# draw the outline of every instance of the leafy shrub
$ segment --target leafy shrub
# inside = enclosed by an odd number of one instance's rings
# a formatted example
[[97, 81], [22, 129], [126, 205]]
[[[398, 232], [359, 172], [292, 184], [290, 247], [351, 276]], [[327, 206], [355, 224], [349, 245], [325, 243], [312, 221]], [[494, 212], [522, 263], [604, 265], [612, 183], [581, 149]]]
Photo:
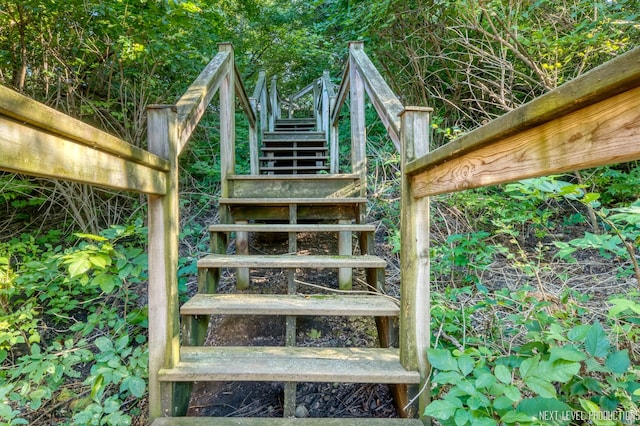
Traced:
[[43, 407], [63, 402], [72, 410], [63, 415], [72, 425], [130, 425], [138, 402], [145, 395], [148, 358], [146, 343], [147, 311], [139, 302], [135, 287], [146, 282], [147, 256], [141, 247], [145, 240], [144, 229], [138, 225], [116, 226], [104, 231], [100, 235], [76, 234], [77, 241], [70, 248], [63, 248], [56, 234], [40, 240], [26, 235], [0, 245], [0, 360], [4, 366], [0, 373], [0, 407], [0, 424], [30, 424], [45, 421], [37, 416], [40, 411], [49, 412]]
[[[568, 425], [575, 419], [592, 419], [594, 424], [602, 426], [620, 424], [606, 418], [606, 413], [617, 413], [621, 416], [638, 414], [640, 400], [640, 369], [632, 365], [626, 339], [637, 336], [637, 321], [631, 316], [640, 313], [640, 304], [630, 298], [612, 298], [608, 318], [612, 330], [618, 333], [616, 345], [600, 323], [581, 324], [577, 315], [554, 314], [547, 302], [538, 301], [533, 310], [534, 318], [526, 318], [521, 314], [513, 314], [507, 323], [500, 323], [504, 338], [512, 342], [523, 329], [527, 332], [519, 341], [525, 342], [511, 347], [489, 346], [472, 341], [465, 347], [428, 349], [428, 358], [433, 369], [432, 383], [439, 396], [426, 409], [425, 414], [437, 419], [444, 425], [546, 425], [551, 424]], [[537, 299], [527, 296], [528, 292], [511, 292], [510, 299], [513, 304], [534, 303]], [[484, 309], [480, 303], [471, 312]]]

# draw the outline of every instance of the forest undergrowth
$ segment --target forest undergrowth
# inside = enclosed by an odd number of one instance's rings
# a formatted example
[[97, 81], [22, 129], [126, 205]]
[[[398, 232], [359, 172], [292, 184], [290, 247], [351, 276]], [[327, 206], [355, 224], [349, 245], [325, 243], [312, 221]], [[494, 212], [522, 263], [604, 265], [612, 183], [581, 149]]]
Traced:
[[[502, 186], [434, 197], [431, 204], [431, 253], [432, 346], [428, 355], [433, 369], [432, 386], [433, 401], [427, 412], [444, 424], [463, 424], [472, 417], [481, 424], [549, 424], [532, 421], [532, 411], [636, 413], [640, 395], [639, 372], [638, 315], [640, 311], [636, 250], [640, 237], [639, 164], [633, 163], [570, 175], [532, 179]], [[97, 233], [75, 233], [68, 237], [51, 225], [29, 233], [17, 233], [0, 241], [0, 357], [2, 361], [0, 421], [5, 424], [144, 424], [146, 416], [147, 351], [146, 346], [146, 229], [141, 219], [126, 225], [114, 225]], [[387, 279], [390, 295], [399, 296], [399, 156], [372, 138], [369, 222], [378, 223], [378, 239], [388, 262]], [[180, 293], [185, 299], [195, 285], [195, 259], [207, 249], [206, 225], [216, 221], [215, 194], [206, 192], [206, 185], [185, 186], [183, 192], [180, 270]], [[48, 211], [44, 200], [34, 204], [15, 194], [4, 203], [22, 215]], [[185, 183], [201, 179], [197, 169], [185, 170]], [[620, 424], [603, 421], [597, 425]]]

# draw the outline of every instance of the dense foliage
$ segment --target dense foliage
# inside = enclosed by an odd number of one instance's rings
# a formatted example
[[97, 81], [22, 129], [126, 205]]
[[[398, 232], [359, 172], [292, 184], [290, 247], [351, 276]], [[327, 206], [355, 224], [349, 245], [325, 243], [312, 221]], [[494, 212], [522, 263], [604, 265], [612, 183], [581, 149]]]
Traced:
[[[146, 135], [145, 111], [148, 104], [173, 102], [215, 54], [218, 42], [233, 42], [239, 67], [250, 92], [259, 70], [278, 76], [281, 94], [294, 92], [328, 69], [336, 82], [341, 74], [349, 40], [364, 39], [365, 48], [404, 103], [434, 106], [434, 144], [438, 146], [640, 44], [640, 5], [637, 0], [480, 1], [476, 0], [220, 0], [7, 0], [0, 4], [0, 83], [144, 147]], [[555, 176], [436, 198], [433, 204], [433, 349], [428, 352], [434, 370], [433, 393], [442, 399], [428, 408], [430, 414], [447, 424], [527, 424], [525, 417], [536, 409], [638, 410], [638, 296], [623, 285], [604, 295], [596, 289], [604, 282], [585, 265], [606, 263], [616, 284], [630, 282], [638, 275], [637, 248], [640, 241], [639, 164], [633, 163], [563, 176]], [[0, 424], [128, 424], [144, 418], [146, 342], [144, 198], [56, 181], [0, 173], [0, 384]], [[206, 247], [202, 231], [214, 208], [219, 175], [216, 108], [210, 108], [182, 160], [181, 201], [183, 219], [180, 282], [184, 286], [193, 268], [192, 258]], [[399, 158], [372, 109], [368, 109], [371, 218], [381, 220], [398, 248]], [[238, 153], [246, 158], [246, 125], [238, 115]], [[571, 275], [594, 275], [591, 285], [572, 280]], [[247, 169], [247, 160], [239, 160], [238, 169]]]

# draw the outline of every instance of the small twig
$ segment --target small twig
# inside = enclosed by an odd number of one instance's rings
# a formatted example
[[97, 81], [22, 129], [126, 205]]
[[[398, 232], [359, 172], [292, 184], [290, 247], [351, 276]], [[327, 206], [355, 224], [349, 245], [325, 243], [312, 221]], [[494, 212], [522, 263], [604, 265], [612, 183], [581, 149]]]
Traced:
[[328, 291], [337, 293], [352, 294], [361, 294], [374, 295], [388, 298], [398, 304], [400, 303], [399, 299], [382, 293], [370, 291], [362, 290], [343, 290], [335, 289], [315, 284], [308, 283], [297, 279], [294, 281], [299, 284], [311, 287], [322, 289]]

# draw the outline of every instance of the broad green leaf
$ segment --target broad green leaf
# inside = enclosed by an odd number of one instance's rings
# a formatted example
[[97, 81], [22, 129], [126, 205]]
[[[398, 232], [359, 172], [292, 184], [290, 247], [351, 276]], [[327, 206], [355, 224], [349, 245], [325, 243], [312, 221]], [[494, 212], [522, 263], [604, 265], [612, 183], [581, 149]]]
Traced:
[[463, 379], [462, 375], [456, 371], [441, 371], [434, 375], [432, 380], [434, 383], [445, 384], [445, 383], [452, 384], [456, 384]]
[[573, 328], [567, 333], [567, 337], [574, 342], [583, 342], [585, 339], [591, 327], [591, 326], [586, 324], [582, 324], [577, 326]]
[[570, 346], [564, 346], [562, 347], [552, 347], [550, 351], [550, 356], [549, 361], [563, 360], [580, 362], [586, 359], [586, 355], [574, 347]]
[[91, 262], [87, 258], [83, 257], [77, 257], [70, 262], [68, 267], [70, 278], [74, 278], [87, 272], [91, 267]]
[[141, 378], [133, 376], [129, 376], [126, 380], [128, 389], [133, 396], [140, 398], [145, 395], [146, 385], [145, 381]]
[[504, 396], [505, 396], [515, 403], [519, 402], [522, 398], [522, 396], [520, 392], [517, 387], [513, 386], [506, 386], [504, 390]]
[[556, 390], [552, 383], [544, 379], [535, 376], [531, 376], [524, 380], [525, 385], [541, 397], [546, 398], [556, 398]]
[[454, 421], [457, 426], [461, 426], [465, 425], [470, 421], [471, 417], [467, 409], [457, 409], [454, 416]]
[[617, 351], [612, 353], [606, 358], [605, 363], [605, 367], [609, 369], [612, 373], [617, 374], [621, 374], [626, 373], [630, 366], [630, 361], [627, 348], [623, 350]]
[[104, 336], [100, 336], [95, 340], [95, 344], [101, 352], [107, 352], [112, 351], [114, 350], [114, 346], [112, 340]]
[[496, 421], [491, 418], [487, 417], [481, 417], [479, 418], [473, 418], [471, 422], [472, 426], [497, 426], [498, 424]]
[[470, 396], [468, 400], [467, 399], [467, 404], [471, 410], [477, 410], [481, 408], [491, 407], [491, 401], [484, 395], [480, 393], [476, 392], [474, 395]]
[[608, 316], [610, 318], [612, 318], [627, 310], [631, 310], [634, 314], [640, 314], [640, 305], [634, 301], [627, 299], [613, 299], [609, 301], [613, 306], [609, 309]]
[[109, 294], [121, 283], [120, 279], [116, 276], [105, 272], [102, 272], [93, 277], [93, 281], [92, 281], [94, 285], [98, 286], [103, 292]]
[[601, 420], [607, 418], [603, 415], [602, 411], [598, 405], [591, 401], [586, 399], [580, 398], [579, 400], [582, 407], [586, 412], [588, 414], [588, 418], [592, 421], [594, 425], [599, 426], [615, 426], [617, 422], [610, 420]]
[[510, 384], [512, 380], [511, 372], [508, 367], [505, 366], [501, 364], [495, 367], [494, 373], [497, 379], [503, 383], [506, 384]]
[[516, 424], [519, 422], [532, 422], [535, 418], [525, 413], [520, 412], [513, 410], [508, 412], [500, 418], [501, 422], [508, 424]]
[[496, 379], [494, 375], [490, 373], [482, 373], [476, 380], [475, 384], [477, 388], [488, 388], [493, 385], [496, 381]]
[[103, 253], [98, 253], [98, 254], [90, 256], [89, 259], [90, 263], [95, 267], [99, 269], [104, 269], [111, 264], [111, 258], [107, 255]]
[[524, 360], [521, 364], [519, 368], [521, 378], [524, 379], [528, 376], [535, 374], [535, 372], [539, 363], [540, 357], [539, 355], [535, 355], [534, 357], [528, 358]]
[[520, 412], [544, 421], [549, 421], [549, 424], [558, 425], [567, 425], [571, 423], [573, 409], [565, 403], [554, 398], [535, 397], [524, 399], [518, 404], [516, 411]]
[[461, 355], [458, 359], [458, 367], [460, 371], [461, 371], [463, 376], [466, 376], [472, 372], [474, 368], [475, 363], [473, 359], [468, 355]]
[[577, 362], [561, 360], [554, 361], [544, 361], [540, 363], [540, 368], [541, 372], [545, 372], [545, 377], [550, 381], [556, 381], [561, 383], [565, 383], [572, 379], [580, 371], [581, 363]]
[[493, 401], [493, 405], [494, 409], [499, 410], [512, 409], [514, 406], [514, 401], [505, 396], [500, 396]]
[[602, 327], [599, 322], [595, 322], [590, 328], [586, 336], [585, 341], [585, 348], [589, 354], [595, 357], [604, 357], [609, 353], [610, 343]]
[[432, 402], [425, 408], [424, 415], [433, 417], [440, 420], [446, 420], [453, 416], [457, 407], [449, 401], [445, 400], [436, 400]]
[[433, 368], [443, 371], [458, 371], [458, 366], [457, 362], [449, 350], [435, 348], [427, 349], [428, 358], [430, 363]]

